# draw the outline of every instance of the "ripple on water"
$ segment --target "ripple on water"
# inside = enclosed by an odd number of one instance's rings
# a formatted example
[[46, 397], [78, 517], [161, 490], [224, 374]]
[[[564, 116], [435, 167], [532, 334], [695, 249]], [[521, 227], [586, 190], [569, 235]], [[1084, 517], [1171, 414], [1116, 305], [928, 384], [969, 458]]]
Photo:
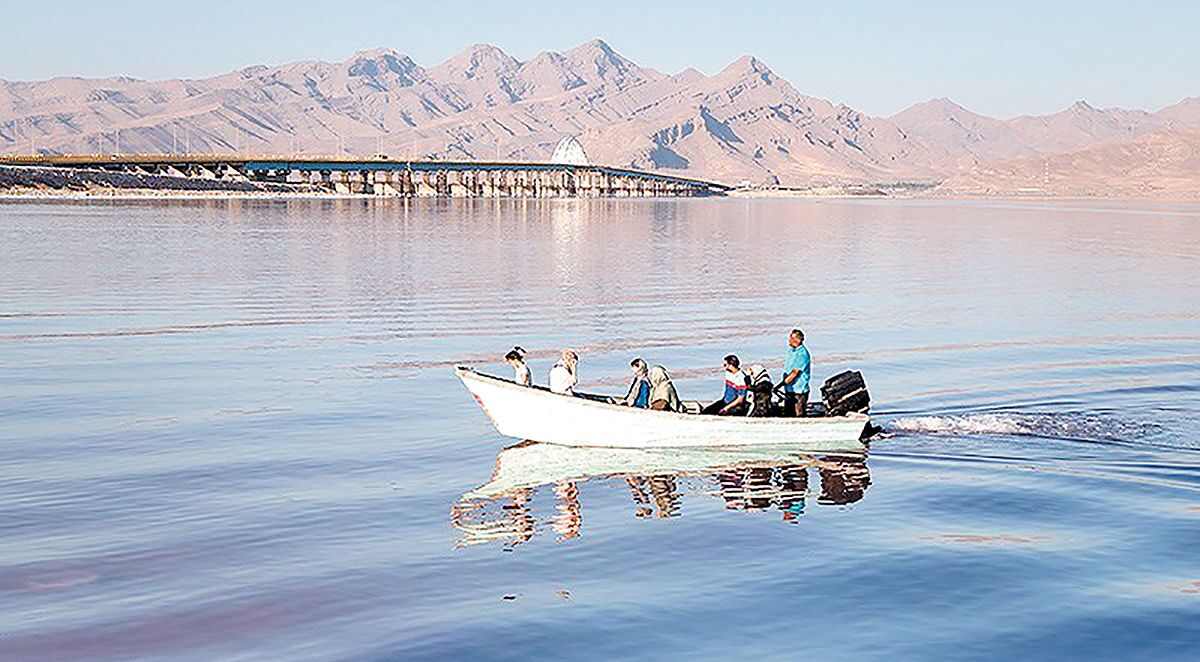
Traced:
[[[18, 659], [239, 658], [283, 659], [778, 658], [869, 659], [1194, 658], [1200, 569], [1195, 560], [1200, 412], [1200, 303], [1192, 296], [1200, 251], [1200, 209], [1193, 205], [979, 203], [954, 201], [503, 201], [122, 203], [0, 206], [0, 585], [1, 655]], [[721, 357], [732, 351], [779, 374], [786, 330], [806, 329], [816, 384], [845, 368], [863, 369], [886, 434], [856, 461], [786, 458], [677, 467], [677, 453], [639, 472], [610, 467], [591, 475], [573, 460], [553, 479], [477, 500], [505, 445], [447, 369], [460, 361], [508, 375], [498, 358], [513, 345], [523, 345], [541, 382], [563, 346], [579, 348], [585, 388], [619, 392], [634, 354], [668, 367], [685, 397], [718, 397]]]

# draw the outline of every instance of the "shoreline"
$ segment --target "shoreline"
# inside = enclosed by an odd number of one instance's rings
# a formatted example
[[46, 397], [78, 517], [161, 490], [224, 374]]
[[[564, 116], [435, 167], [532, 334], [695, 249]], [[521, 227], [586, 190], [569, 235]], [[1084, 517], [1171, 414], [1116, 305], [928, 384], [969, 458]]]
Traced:
[[[706, 198], [654, 197], [603, 197], [591, 198], [569, 197], [467, 197], [404, 196], [323, 192], [204, 191], [164, 191], [150, 190], [143, 192], [125, 190], [118, 193], [76, 192], [0, 192], [0, 205], [33, 202], [58, 203], [114, 202], [239, 201], [257, 200], [261, 201], [316, 200], [341, 201], [356, 200], [385, 202], [427, 200], [469, 200], [473, 201], [494, 200], [548, 201], [553, 200], [594, 200], [617, 201], [652, 200], [698, 200]], [[1057, 202], [1128, 202], [1178, 204], [1200, 204], [1200, 194], [1194, 197], [1158, 197], [1119, 195], [1104, 196], [1070, 195], [1044, 196], [1010, 195], [873, 195], [842, 193], [778, 193], [759, 192], [751, 195], [733, 193], [723, 196], [712, 196], [706, 199], [837, 201], [861, 201], [935, 202], [942, 201], [1050, 203]]]
[[1051, 201], [1117, 201], [1121, 200], [1153, 202], [1189, 202], [1200, 203], [1200, 190], [1193, 194], [1136, 195], [1123, 192], [1108, 194], [1065, 193], [1059, 194], [1025, 194], [1014, 192], [1001, 192], [990, 194], [930, 190], [925, 192], [882, 193], [857, 193], [843, 190], [842, 191], [823, 190], [774, 190], [732, 191], [725, 197], [749, 199], [802, 199], [815, 200], [826, 199], [849, 200], [858, 199], [881, 200], [920, 200], [924, 201], [953, 200]]
[[72, 202], [85, 201], [178, 200], [235, 200], [258, 199], [370, 199], [387, 197], [370, 194], [349, 194], [314, 192], [246, 191], [219, 191], [215, 190], [179, 191], [145, 190], [141, 193], [134, 190], [122, 190], [117, 193], [69, 191], [42, 191], [22, 192], [0, 191], [0, 203], [19, 201], [53, 201]]
[[[309, 183], [291, 183], [201, 178], [140, 172], [135, 173], [47, 166], [0, 165], [0, 201], [54, 200], [59, 201], [123, 200], [318, 199], [338, 200], [361, 199], [593, 199], [590, 195], [545, 196], [525, 195], [445, 195], [401, 195], [398, 191], [362, 192], [339, 191]], [[1176, 203], [1200, 203], [1200, 190], [1132, 190], [1128, 188], [1105, 191], [1076, 190], [1072, 191], [971, 189], [963, 190], [933, 182], [900, 182], [826, 184], [801, 187], [741, 188], [713, 191], [711, 196], [737, 199], [874, 200], [1016, 200], [1027, 201], [1088, 200], [1094, 201], [1117, 200]], [[710, 196], [646, 195], [641, 190], [642, 195], [603, 195], [594, 199], [672, 199]]]

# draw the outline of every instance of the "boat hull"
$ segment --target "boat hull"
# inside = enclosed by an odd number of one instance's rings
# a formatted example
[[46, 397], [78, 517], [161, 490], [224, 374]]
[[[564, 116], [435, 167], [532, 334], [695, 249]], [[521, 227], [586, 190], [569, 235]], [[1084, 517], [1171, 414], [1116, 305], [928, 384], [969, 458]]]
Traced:
[[461, 365], [456, 370], [457, 375], [487, 415], [499, 433], [511, 437], [561, 445], [627, 448], [655, 448], [711, 446], [766, 446], [783, 444], [816, 452], [856, 452], [865, 448], [859, 438], [870, 419], [867, 415], [853, 413], [839, 417], [789, 418], [726, 417], [656, 411], [611, 404], [581, 397], [556, 394], [544, 389], [521, 386], [506, 380], [478, 373]]

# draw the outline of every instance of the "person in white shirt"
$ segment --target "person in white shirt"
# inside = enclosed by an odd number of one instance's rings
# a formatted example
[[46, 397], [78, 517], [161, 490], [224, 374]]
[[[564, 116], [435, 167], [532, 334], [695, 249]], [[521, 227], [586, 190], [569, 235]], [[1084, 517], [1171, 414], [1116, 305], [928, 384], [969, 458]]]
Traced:
[[573, 389], [578, 384], [577, 371], [578, 355], [572, 349], [564, 349], [559, 362], [554, 365], [549, 374], [549, 385], [551, 392], [569, 395], [574, 395]]
[[524, 386], [532, 386], [532, 380], [529, 366], [524, 362], [525, 350], [517, 345], [505, 355], [505, 362], [514, 368], [514, 381], [518, 384]]

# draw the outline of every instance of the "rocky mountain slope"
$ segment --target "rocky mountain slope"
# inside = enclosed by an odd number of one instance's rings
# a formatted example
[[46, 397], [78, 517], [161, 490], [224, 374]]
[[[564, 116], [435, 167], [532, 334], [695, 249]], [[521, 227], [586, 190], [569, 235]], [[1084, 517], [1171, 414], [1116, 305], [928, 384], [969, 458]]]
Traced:
[[944, 98], [918, 104], [890, 118], [871, 117], [848, 107], [803, 94], [754, 57], [742, 57], [709, 77], [693, 69], [670, 75], [636, 64], [598, 39], [561, 53], [544, 52], [522, 63], [494, 46], [475, 45], [428, 70], [401, 53], [386, 49], [363, 51], [340, 63], [307, 61], [275, 66], [255, 66], [208, 79], [147, 81], [125, 78], [91, 79], [61, 78], [37, 82], [0, 82], [0, 153], [274, 153], [314, 155], [387, 153], [394, 158], [545, 160], [561, 137], [576, 134], [594, 162], [666, 171], [724, 181], [801, 186], [848, 183], [945, 180], [998, 160], [1014, 166], [1028, 159], [1200, 128], [1200, 99], [1190, 99], [1158, 112], [1094, 108], [1082, 102], [1053, 115], [1002, 120], [975, 114]]
[[1065, 152], [993, 162], [972, 167], [945, 180], [933, 191], [937, 194], [955, 196], [1033, 196], [1177, 198], [1200, 199], [1200, 130], [1166, 129], [1126, 140]]

